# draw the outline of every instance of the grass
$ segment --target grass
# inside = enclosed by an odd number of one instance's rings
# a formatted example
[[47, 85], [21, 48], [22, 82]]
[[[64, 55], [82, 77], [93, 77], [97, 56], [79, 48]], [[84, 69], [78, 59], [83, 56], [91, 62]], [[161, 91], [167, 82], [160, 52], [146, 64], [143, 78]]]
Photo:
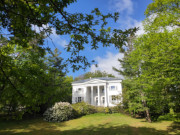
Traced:
[[104, 114], [99, 113], [95, 114], [84, 116], [80, 118], [60, 123], [51, 123], [43, 121], [42, 118], [38, 118], [34, 119], [17, 121], [0, 121], [0, 135], [17, 134], [38, 135], [161, 135], [176, 134], [180, 134], [180, 125], [177, 124], [179, 123], [175, 123], [168, 121], [159, 122], [151, 123], [146, 122], [144, 119], [135, 119], [123, 114]]

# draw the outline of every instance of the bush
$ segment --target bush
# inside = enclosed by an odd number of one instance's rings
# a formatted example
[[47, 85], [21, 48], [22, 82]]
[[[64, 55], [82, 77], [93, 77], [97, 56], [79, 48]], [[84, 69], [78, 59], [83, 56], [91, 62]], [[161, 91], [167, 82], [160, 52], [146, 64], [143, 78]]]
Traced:
[[173, 121], [180, 123], [180, 113], [175, 113], [174, 118], [176, 119]]
[[116, 105], [118, 106], [111, 107], [112, 113], [120, 113], [124, 112], [122, 106], [120, 105]]
[[87, 104], [89, 103], [82, 102], [78, 102], [80, 103], [73, 104], [72, 106], [75, 111], [75, 114], [73, 114], [77, 117], [85, 115], [92, 114], [97, 112], [94, 106]]
[[108, 114], [112, 114], [112, 112], [111, 108], [107, 107], [105, 107], [105, 113]]
[[99, 113], [105, 113], [105, 107], [98, 106], [97, 108], [96, 106], [96, 111]]
[[175, 114], [167, 113], [169, 114], [159, 116], [157, 120], [159, 121], [163, 120], [170, 121], [180, 122], [180, 113], [173, 113]]
[[43, 117], [44, 115], [44, 119], [45, 121], [54, 122], [59, 122], [66, 121], [73, 118], [73, 109], [71, 105], [69, 103], [65, 102], [57, 102], [59, 103], [55, 103], [55, 105], [50, 108], [49, 108], [44, 112]]
[[164, 120], [170, 121], [174, 120], [174, 118], [172, 114], [168, 113], [169, 114], [159, 116], [157, 120], [159, 121]]

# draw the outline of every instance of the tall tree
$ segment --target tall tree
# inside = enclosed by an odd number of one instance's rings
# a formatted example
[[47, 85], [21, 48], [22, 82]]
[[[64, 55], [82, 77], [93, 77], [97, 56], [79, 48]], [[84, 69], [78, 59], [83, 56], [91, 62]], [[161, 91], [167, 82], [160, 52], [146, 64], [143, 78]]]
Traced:
[[[1, 46], [0, 51], [0, 107], [0, 111], [10, 114], [17, 113], [16, 115], [20, 117], [26, 112], [39, 111], [39, 105], [46, 103], [52, 95], [56, 93], [57, 86], [55, 85], [60, 84], [64, 81], [64, 74], [62, 74], [64, 67], [62, 60], [57, 55], [52, 57], [57, 59], [53, 61], [44, 56], [39, 53], [38, 49], [30, 47], [27, 49], [22, 48], [21, 46], [9, 44], [7, 40], [1, 39], [3, 46]], [[54, 73], [55, 71], [57, 76], [54, 79]], [[59, 69], [59, 65], [61, 65], [60, 67]]]
[[154, 0], [154, 2], [148, 6], [146, 12], [147, 18], [144, 23], [146, 34], [136, 38], [133, 43], [133, 50], [125, 56], [124, 60], [121, 62], [123, 66], [124, 70], [119, 72], [126, 76], [125, 77], [124, 84], [125, 84], [124, 93], [126, 101], [126, 107], [131, 111], [140, 112], [145, 111], [148, 121], [151, 121], [151, 117], [155, 119], [160, 115], [164, 114], [169, 112], [170, 108], [176, 112], [180, 111], [179, 107], [180, 97], [179, 93], [180, 79], [177, 74], [180, 72], [180, 62], [179, 64], [180, 58], [179, 56], [180, 52], [180, 44], [179, 40], [180, 36], [180, 29], [178, 23], [178, 19], [180, 16], [180, 10], [179, 6], [180, 2], [176, 0]]
[[97, 70], [94, 72], [88, 72], [75, 78], [75, 81], [86, 79], [92, 78], [103, 77], [115, 77], [115, 76], [104, 71], [104, 72]]

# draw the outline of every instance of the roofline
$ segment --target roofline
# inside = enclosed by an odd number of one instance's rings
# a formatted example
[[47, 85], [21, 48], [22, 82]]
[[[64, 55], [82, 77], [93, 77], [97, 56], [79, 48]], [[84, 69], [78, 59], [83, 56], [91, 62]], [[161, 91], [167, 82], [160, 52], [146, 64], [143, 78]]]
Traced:
[[[72, 85], [75, 84], [83, 84], [92, 80], [101, 80], [103, 82], [109, 82], [118, 81], [122, 81], [122, 78], [114, 78], [111, 80], [104, 80], [100, 78], [90, 78], [92, 79], [87, 79], [83, 80], [75, 81], [71, 83]], [[85, 81], [83, 82], [78, 82], [80, 81]], [[108, 78], [107, 77], [107, 79], [108, 79]], [[109, 77], [109, 79], [110, 79], [110, 78]], [[115, 80], [114, 81], [114, 79], [115, 79]]]

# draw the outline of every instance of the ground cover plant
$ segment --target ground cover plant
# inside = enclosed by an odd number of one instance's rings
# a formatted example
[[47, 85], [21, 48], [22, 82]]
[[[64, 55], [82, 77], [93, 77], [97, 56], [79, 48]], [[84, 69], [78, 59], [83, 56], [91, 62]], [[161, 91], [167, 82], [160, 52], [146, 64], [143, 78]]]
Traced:
[[118, 113], [109, 114], [99, 113], [95, 113], [97, 114], [92, 114], [80, 117], [80, 118], [75, 119], [59, 123], [47, 122], [45, 121], [41, 118], [32, 119], [17, 121], [0, 121], [0, 134], [3, 135], [15, 134], [40, 135], [38, 134], [49, 135], [57, 134], [64, 135], [72, 135], [70, 134], [77, 135], [100, 135], [102, 134], [107, 135], [111, 134], [116, 135], [153, 135], [158, 135], [179, 134], [180, 132], [180, 124], [176, 123], [174, 123], [171, 121], [165, 121], [149, 123], [144, 119], [136, 119], [124, 114]]

